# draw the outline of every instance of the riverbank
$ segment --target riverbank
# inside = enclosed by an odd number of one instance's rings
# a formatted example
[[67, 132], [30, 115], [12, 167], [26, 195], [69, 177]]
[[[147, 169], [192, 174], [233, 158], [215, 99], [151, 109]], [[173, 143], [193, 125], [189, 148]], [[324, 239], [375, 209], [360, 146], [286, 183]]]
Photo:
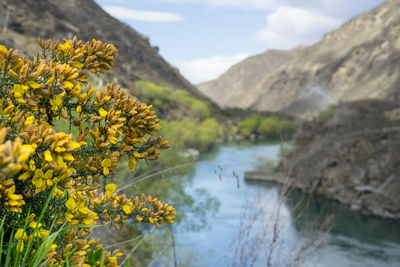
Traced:
[[384, 218], [400, 220], [400, 169], [399, 165], [400, 153], [400, 104], [393, 101], [380, 101], [371, 100], [338, 105], [312, 121], [304, 123], [296, 136], [294, 149], [282, 160], [277, 170], [289, 177], [293, 185], [306, 193], [320, 195], [339, 202], [348, 206], [353, 210], [368, 215], [374, 215]]

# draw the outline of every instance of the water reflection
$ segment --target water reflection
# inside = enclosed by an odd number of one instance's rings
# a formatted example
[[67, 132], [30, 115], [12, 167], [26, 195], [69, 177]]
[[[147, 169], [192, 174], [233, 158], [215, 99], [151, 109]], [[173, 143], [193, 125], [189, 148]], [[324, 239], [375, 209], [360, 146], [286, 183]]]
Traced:
[[[243, 215], [243, 207], [250, 202], [249, 210], [260, 210], [260, 206], [266, 211], [264, 216], [272, 216], [277, 200], [279, 189], [273, 185], [254, 183], [245, 183], [243, 179], [243, 172], [252, 169], [259, 157], [276, 160], [279, 153], [279, 144], [239, 144], [223, 146], [211, 156], [207, 154], [196, 166], [192, 183], [184, 190], [188, 194], [192, 194], [199, 188], [205, 188], [211, 196], [216, 197], [220, 202], [220, 208], [215, 217], [207, 217], [209, 227], [197, 232], [181, 232], [178, 227], [176, 238], [178, 246], [177, 250], [178, 260], [181, 264], [189, 260], [182, 255], [191, 255], [195, 258], [188, 266], [231, 266], [239, 252], [234, 250], [235, 240], [243, 224], [243, 217], [251, 217], [251, 214]], [[398, 266], [400, 262], [400, 224], [387, 222], [379, 219], [361, 216], [352, 212], [339, 204], [319, 198], [314, 198], [309, 201], [308, 208], [301, 219], [295, 219], [298, 214], [292, 213], [293, 207], [305, 196], [298, 192], [294, 192], [286, 198], [281, 210], [280, 227], [281, 238], [277, 244], [272, 265], [279, 266], [283, 264], [282, 259], [289, 257], [293, 254], [293, 247], [301, 245], [306, 239], [309, 227], [307, 222], [319, 222], [329, 215], [334, 215], [333, 223], [334, 227], [326, 239], [326, 243], [318, 253], [314, 255], [307, 265], [314, 266], [373, 266]], [[249, 237], [259, 237], [263, 231], [268, 230], [262, 240], [270, 242], [273, 228], [263, 226], [266, 220], [258, 218]], [[267, 246], [257, 248], [259, 254], [254, 266], [265, 266], [269, 256]], [[238, 175], [240, 187], [237, 186], [236, 175]], [[254, 201], [259, 194], [259, 201]], [[250, 245], [248, 254], [252, 252]]]
[[[292, 207], [300, 201], [308, 202], [308, 206], [307, 211], [301, 220], [296, 221], [295, 225], [297, 232], [304, 232], [305, 221], [320, 221], [329, 215], [333, 215], [333, 227], [330, 231], [328, 241], [319, 254], [321, 263], [324, 263], [325, 260], [330, 258], [329, 254], [341, 254], [348, 259], [350, 265], [363, 262], [369, 266], [377, 266], [378, 262], [380, 266], [396, 266], [400, 265], [400, 223], [388, 220], [383, 220], [376, 217], [362, 215], [354, 212], [345, 206], [333, 201], [329, 201], [320, 197], [306, 197], [310, 200], [305, 200], [305, 195], [295, 190], [287, 199], [288, 205]], [[325, 265], [332, 266], [329, 260], [326, 260]]]

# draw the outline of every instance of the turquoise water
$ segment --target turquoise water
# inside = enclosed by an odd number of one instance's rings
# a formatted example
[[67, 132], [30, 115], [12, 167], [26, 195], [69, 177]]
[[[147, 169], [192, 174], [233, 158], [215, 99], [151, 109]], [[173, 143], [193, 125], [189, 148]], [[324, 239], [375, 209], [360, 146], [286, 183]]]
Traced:
[[[293, 264], [302, 247], [309, 242], [320, 247], [317, 251], [313, 247], [303, 252], [303, 256], [309, 254], [305, 261], [300, 261], [300, 266], [400, 266], [400, 224], [374, 218], [359, 215], [336, 203], [319, 198], [309, 198], [296, 191], [285, 197], [279, 206], [279, 187], [270, 184], [245, 182], [243, 176], [245, 171], [252, 170], [261, 158], [277, 161], [280, 148], [279, 144], [248, 144], [224, 145], [211, 153], [203, 155], [196, 165], [193, 181], [186, 191], [192, 193], [199, 189], [206, 189], [210, 195], [219, 200], [220, 206], [215, 216], [207, 216], [207, 227], [198, 231], [181, 231], [178, 227], [175, 231], [177, 250], [177, 260], [181, 265], [198, 266], [266, 266], [269, 261], [272, 266], [283, 266]], [[328, 234], [318, 234], [316, 230], [328, 215], [333, 215], [331, 226], [333, 227]]]

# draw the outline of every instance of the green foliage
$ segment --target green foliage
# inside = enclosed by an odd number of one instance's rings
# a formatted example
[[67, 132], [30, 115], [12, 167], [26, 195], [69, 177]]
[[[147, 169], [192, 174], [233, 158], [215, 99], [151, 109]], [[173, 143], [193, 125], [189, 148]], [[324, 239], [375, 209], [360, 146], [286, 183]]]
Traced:
[[248, 136], [256, 132], [259, 126], [262, 117], [258, 115], [253, 115], [248, 117], [247, 117], [238, 123], [238, 128], [240, 133], [246, 136]]
[[191, 97], [188, 91], [182, 90], [174, 90], [170, 88], [157, 85], [151, 82], [143, 81], [138, 81], [135, 83], [135, 87], [141, 97], [147, 101], [151, 101], [156, 108], [161, 110], [167, 110], [171, 108], [176, 109], [182, 109], [182, 112], [186, 113], [189, 112], [189, 114], [184, 114], [190, 116], [197, 117], [202, 120], [210, 117], [210, 109], [208, 104], [198, 99]]
[[287, 133], [291, 134], [295, 132], [296, 128], [296, 124], [295, 123], [288, 120], [282, 120], [275, 116], [265, 118], [261, 120], [258, 130], [259, 133], [263, 135], [274, 137], [278, 136], [282, 133]]
[[246, 136], [257, 133], [269, 137], [279, 137], [281, 133], [292, 134], [296, 131], [296, 125], [294, 122], [287, 120], [278, 118], [277, 116], [272, 116], [264, 118], [258, 115], [254, 115], [247, 117], [238, 123], [239, 132]]
[[189, 119], [185, 119], [181, 121], [165, 121], [161, 124], [162, 126], [161, 132], [168, 135], [170, 142], [174, 144], [174, 147], [179, 149], [188, 148], [193, 148], [197, 149], [201, 151], [206, 151], [216, 143], [217, 139], [222, 136], [222, 128], [215, 119], [207, 119], [201, 122], [197, 122]]
[[182, 102], [186, 104], [196, 115], [200, 117], [200, 119], [205, 119], [209, 117], [210, 115], [210, 111], [208, 105], [204, 102], [198, 99], [192, 98], [187, 91], [181, 90], [174, 90], [172, 94], [172, 98]]

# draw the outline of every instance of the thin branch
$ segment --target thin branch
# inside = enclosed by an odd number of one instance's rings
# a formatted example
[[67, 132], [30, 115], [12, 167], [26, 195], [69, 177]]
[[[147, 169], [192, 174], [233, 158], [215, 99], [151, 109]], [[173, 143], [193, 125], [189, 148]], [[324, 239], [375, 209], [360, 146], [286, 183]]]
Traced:
[[107, 249], [117, 246], [121, 245], [126, 244], [139, 239], [143, 237], [143, 235], [140, 235], [136, 237], [129, 240], [124, 241], [110, 245], [105, 248]]
[[148, 231], [143, 237], [132, 249], [129, 254], [126, 255], [125, 259], [121, 262], [120, 266], [123, 266], [124, 264], [134, 252], [148, 236], [155, 228], [156, 227], [152, 227], [151, 230]]
[[135, 179], [135, 180], [120, 187], [115, 191], [118, 192], [119, 192], [132, 186], [138, 183], [163, 173], [184, 167], [196, 163], [194, 162], [191, 162], [183, 164], [177, 166], [166, 169], [143, 177], [144, 178]]
[[170, 245], [166, 245], [157, 255], [148, 265], [148, 267], [149, 267], [157, 261], [155, 260], [159, 260], [158, 259]]

